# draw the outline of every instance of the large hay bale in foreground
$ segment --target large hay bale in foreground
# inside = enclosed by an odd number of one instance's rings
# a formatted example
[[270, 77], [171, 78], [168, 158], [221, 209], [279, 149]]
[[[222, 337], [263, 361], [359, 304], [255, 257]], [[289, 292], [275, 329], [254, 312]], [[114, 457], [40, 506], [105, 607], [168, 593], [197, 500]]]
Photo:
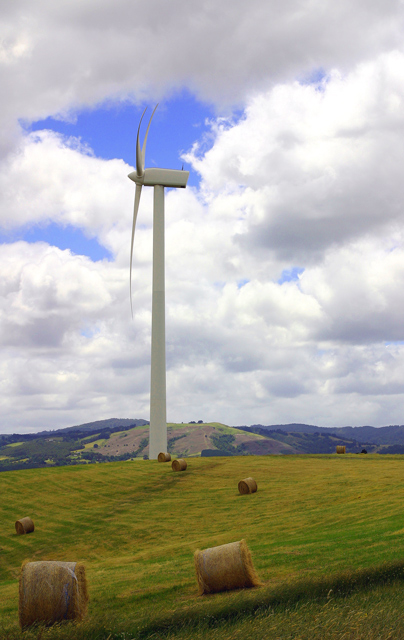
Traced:
[[34, 531], [34, 523], [31, 518], [27, 516], [16, 521], [15, 523], [15, 527], [17, 535], [21, 535], [30, 533]]
[[239, 481], [238, 486], [239, 493], [243, 495], [247, 494], [254, 493], [257, 491], [257, 484], [255, 480], [251, 477], [249, 477]]
[[194, 555], [195, 566], [200, 595], [242, 588], [246, 588], [258, 586], [262, 584], [257, 575], [251, 559], [251, 555], [245, 540], [239, 541], [203, 550], [204, 551], [197, 550]]
[[167, 462], [171, 461], [171, 457], [170, 453], [160, 452], [158, 455], [158, 462]]
[[182, 471], [186, 470], [187, 466], [187, 464], [186, 460], [182, 459], [177, 459], [172, 462], [172, 469], [175, 471]]
[[22, 565], [19, 584], [19, 621], [21, 628], [25, 628], [35, 623], [41, 622], [50, 625], [56, 622], [67, 620], [82, 620], [87, 613], [88, 595], [85, 568], [80, 562], [39, 561], [37, 562], [26, 562]]
[[346, 446], [338, 445], [336, 447], [336, 453], [339, 454], [345, 454], [346, 452]]

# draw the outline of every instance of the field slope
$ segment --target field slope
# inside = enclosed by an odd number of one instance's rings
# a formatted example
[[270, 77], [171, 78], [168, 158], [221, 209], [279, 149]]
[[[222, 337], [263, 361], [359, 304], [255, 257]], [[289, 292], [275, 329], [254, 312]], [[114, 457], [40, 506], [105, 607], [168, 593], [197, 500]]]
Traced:
[[[24, 560], [54, 559], [85, 562], [90, 588], [89, 619], [82, 625], [72, 625], [45, 631], [41, 638], [118, 639], [174, 637], [205, 638], [203, 628], [214, 620], [232, 624], [231, 632], [216, 637], [240, 637], [249, 615], [254, 613], [254, 625], [264, 624], [270, 612], [276, 617], [276, 595], [297, 587], [298, 600], [315, 585], [329, 585], [341, 572], [361, 569], [368, 572], [386, 562], [395, 562], [397, 577], [402, 578], [404, 567], [399, 563], [404, 557], [404, 459], [399, 456], [266, 456], [189, 459], [187, 472], [173, 473], [170, 465], [147, 460], [8, 472], [0, 473], [0, 638], [39, 638], [39, 631], [29, 631], [22, 636], [17, 625], [19, 567]], [[256, 568], [265, 585], [262, 589], [198, 598], [193, 562], [194, 550], [231, 542], [245, 538], [252, 552]], [[26, 536], [15, 536], [14, 521], [28, 514], [35, 520], [36, 532]], [[241, 497], [237, 490], [238, 480], [251, 474], [258, 482], [258, 493]], [[306, 637], [302, 631], [299, 636], [256, 635], [260, 637]], [[289, 609], [280, 616], [296, 615]], [[397, 596], [397, 585], [389, 586]]]

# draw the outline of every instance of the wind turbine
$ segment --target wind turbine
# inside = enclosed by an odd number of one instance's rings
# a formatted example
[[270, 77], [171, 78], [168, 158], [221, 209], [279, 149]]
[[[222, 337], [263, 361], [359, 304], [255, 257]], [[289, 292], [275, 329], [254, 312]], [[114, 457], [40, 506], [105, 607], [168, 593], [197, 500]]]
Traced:
[[139, 123], [136, 145], [136, 171], [131, 172], [128, 177], [136, 183], [130, 254], [130, 297], [132, 316], [133, 318], [132, 293], [132, 269], [134, 236], [142, 186], [154, 186], [153, 227], [153, 273], [152, 308], [151, 365], [150, 409], [149, 446], [149, 459], [157, 459], [159, 452], [167, 452], [166, 393], [165, 321], [165, 270], [164, 247], [164, 187], [177, 188], [185, 188], [189, 177], [189, 171], [154, 168], [145, 168], [145, 156], [147, 139], [151, 122], [158, 105], [156, 105], [149, 121], [141, 150], [140, 145], [140, 128], [146, 108], [143, 113]]

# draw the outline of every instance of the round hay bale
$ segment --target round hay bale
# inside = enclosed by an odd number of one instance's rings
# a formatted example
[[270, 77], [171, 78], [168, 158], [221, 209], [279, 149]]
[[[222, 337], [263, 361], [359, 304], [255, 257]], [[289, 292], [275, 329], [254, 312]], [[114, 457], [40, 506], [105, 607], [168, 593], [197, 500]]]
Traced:
[[30, 533], [34, 531], [34, 523], [30, 517], [25, 517], [20, 519], [15, 522], [15, 527], [17, 535], [21, 535]]
[[238, 486], [239, 493], [243, 495], [247, 494], [254, 493], [257, 491], [257, 484], [255, 480], [251, 477], [249, 477], [239, 481]]
[[186, 460], [182, 459], [177, 459], [172, 462], [172, 469], [175, 471], [182, 471], [186, 470], [187, 466], [187, 464]]
[[88, 595], [85, 568], [81, 563], [52, 561], [38, 561], [36, 562], [26, 562], [22, 565], [19, 584], [19, 622], [22, 629], [39, 622], [49, 625], [66, 620], [82, 620], [87, 613]]
[[229, 590], [259, 586], [262, 584], [257, 575], [251, 559], [251, 555], [245, 540], [239, 541], [203, 550], [204, 551], [197, 550], [194, 555], [196, 573], [199, 589], [199, 595], [224, 591]]
[[158, 454], [158, 462], [167, 462], [171, 461], [171, 457], [170, 453], [159, 452], [161, 453]]
[[336, 447], [336, 453], [339, 454], [345, 454], [346, 452], [346, 446], [338, 445]]

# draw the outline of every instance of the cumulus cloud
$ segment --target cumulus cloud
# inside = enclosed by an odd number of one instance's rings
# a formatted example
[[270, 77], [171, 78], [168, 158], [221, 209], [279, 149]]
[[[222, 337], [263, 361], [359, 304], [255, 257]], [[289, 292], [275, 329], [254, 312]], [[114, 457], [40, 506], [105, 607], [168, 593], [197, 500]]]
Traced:
[[[71, 420], [76, 412], [78, 416], [105, 401], [112, 392], [118, 405], [118, 397], [127, 398], [129, 391], [147, 394], [149, 351], [148, 318], [139, 313], [133, 324], [125, 320], [129, 315], [127, 289], [127, 274], [108, 261], [93, 262], [84, 256], [77, 256], [42, 243], [30, 244], [20, 242], [0, 247], [1, 291], [0, 330], [3, 356], [2, 399], [4, 424], [27, 428], [47, 423], [46, 413], [53, 412], [59, 415], [58, 420]], [[137, 369], [130, 379], [124, 375], [128, 367]], [[19, 407], [18, 416], [14, 410]]]
[[382, 56], [371, 63], [361, 64], [349, 74], [343, 75], [335, 71], [316, 85], [284, 84], [251, 100], [246, 109], [244, 118], [235, 126], [215, 126], [216, 140], [212, 149], [199, 159], [197, 146], [187, 157], [202, 177], [209, 198], [214, 198], [216, 209], [229, 210], [229, 197], [244, 221], [244, 233], [240, 234], [240, 242], [245, 248], [262, 252], [274, 252], [278, 259], [307, 263], [320, 257], [327, 248], [379, 230], [401, 219], [404, 196], [401, 168], [403, 164], [404, 118], [404, 55], [394, 52]]
[[125, 99], [131, 95], [136, 100], [165, 95], [186, 85], [202, 99], [221, 104], [244, 103], [245, 95], [285, 78], [290, 79], [312, 74], [313, 69], [350, 68], [353, 63], [385, 50], [403, 46], [400, 25], [403, 8], [400, 0], [390, 0], [380, 4], [361, 0], [354, 3], [342, 0], [337, 4], [328, 0], [320, 2], [290, 0], [280, 3], [251, 0], [247, 3], [241, 0], [179, 2], [112, 0], [82, 2], [78, 0], [41, 0], [34, 3], [23, 0], [2, 8], [0, 63], [1, 86], [8, 99], [1, 105], [0, 118], [11, 124], [17, 111], [19, 118], [35, 119], [69, 111], [84, 104], [91, 105], [108, 98]]

